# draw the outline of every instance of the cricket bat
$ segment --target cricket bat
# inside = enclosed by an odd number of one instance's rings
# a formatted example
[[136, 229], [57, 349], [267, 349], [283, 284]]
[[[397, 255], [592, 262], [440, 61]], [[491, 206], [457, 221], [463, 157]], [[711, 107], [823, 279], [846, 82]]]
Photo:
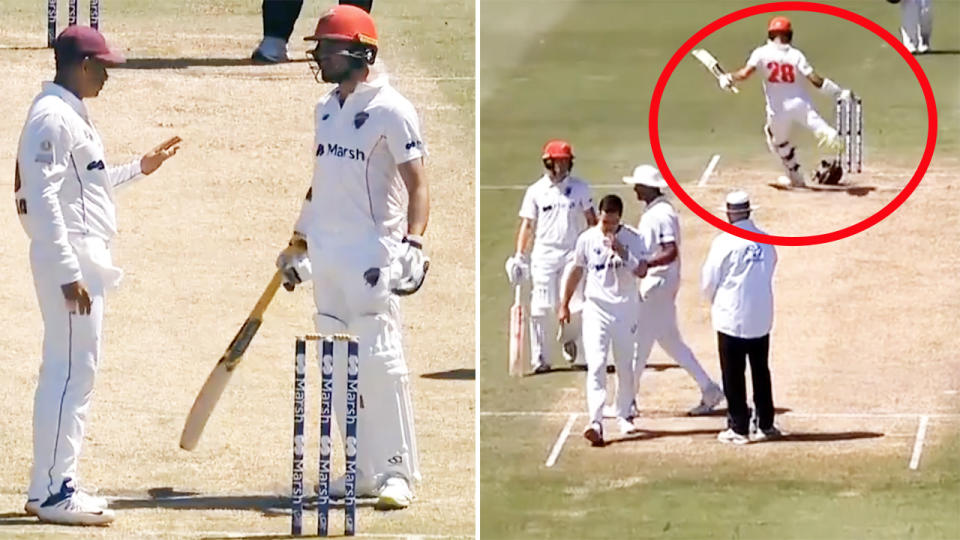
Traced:
[[[726, 74], [726, 72], [719, 64], [716, 58], [710, 53], [704, 49], [695, 49], [690, 53], [699, 61], [719, 80], [722, 75]], [[739, 94], [739, 90], [734, 86], [730, 85], [729, 90], [735, 94]]]
[[190, 451], [196, 447], [207, 421], [220, 398], [234, 370], [241, 360], [251, 341], [261, 325], [264, 312], [272, 300], [282, 281], [282, 272], [278, 270], [261, 295], [255, 306], [231, 342], [202, 387], [187, 417], [180, 441], [180, 448]]
[[525, 350], [524, 343], [524, 319], [523, 306], [521, 302], [521, 285], [515, 285], [515, 293], [514, 302], [510, 310], [509, 337], [509, 372], [511, 376], [522, 376], [524, 367], [524, 354]]

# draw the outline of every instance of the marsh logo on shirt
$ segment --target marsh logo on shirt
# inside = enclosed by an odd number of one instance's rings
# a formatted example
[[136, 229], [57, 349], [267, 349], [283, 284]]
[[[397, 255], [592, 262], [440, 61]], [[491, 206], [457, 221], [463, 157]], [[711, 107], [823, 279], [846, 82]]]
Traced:
[[751, 244], [746, 248], [745, 253], [745, 260], [752, 261], [761, 261], [764, 259], [763, 255], [763, 251], [760, 246], [755, 244]]
[[366, 156], [364, 152], [358, 148], [349, 148], [342, 146], [337, 143], [320, 143], [316, 150], [316, 156], [319, 157], [327, 154], [334, 157], [343, 158], [358, 161], [366, 161]]
[[101, 160], [96, 160], [98, 161], [93, 161], [88, 164], [86, 168], [89, 172], [95, 169], [100, 170], [105, 170], [105, 163]]

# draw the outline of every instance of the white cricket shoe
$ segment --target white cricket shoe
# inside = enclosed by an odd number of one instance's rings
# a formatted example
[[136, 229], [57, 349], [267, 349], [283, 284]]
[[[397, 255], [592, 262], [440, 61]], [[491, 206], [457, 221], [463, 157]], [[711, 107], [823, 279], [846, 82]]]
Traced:
[[76, 492], [59, 500], [50, 501], [61, 494], [51, 498], [37, 509], [37, 516], [41, 522], [71, 525], [106, 525], [114, 521], [115, 513], [110, 509], [90, 504], [90, 500], [82, 495], [78, 495]]
[[728, 428], [718, 434], [717, 439], [719, 442], [727, 444], [744, 445], [750, 443], [750, 439], [746, 436], [738, 433], [733, 430]]
[[[377, 483], [373, 480], [367, 480], [366, 476], [358, 473], [355, 488], [355, 497], [360, 498], [364, 498], [377, 497], [379, 489]], [[334, 499], [342, 499], [345, 495], [345, 476], [341, 476], [331, 481], [328, 492], [330, 497]]]
[[713, 385], [704, 392], [698, 405], [688, 411], [688, 416], [699, 416], [711, 413], [725, 398], [723, 390], [719, 385]]
[[767, 442], [781, 439], [784, 437], [784, 433], [775, 425], [770, 428], [765, 430], [756, 429], [751, 431], [750, 437], [750, 441], [755, 443], [758, 442]]
[[622, 435], [627, 435], [635, 433], [637, 431], [637, 427], [633, 424], [632, 420], [622, 417], [618, 417], [616, 421], [621, 434]]
[[380, 491], [375, 507], [378, 510], [394, 510], [407, 508], [415, 497], [406, 479], [398, 476], [391, 476], [386, 479]]
[[[84, 488], [80, 488], [73, 492], [73, 497], [78, 497], [83, 501], [85, 505], [102, 508], [106, 508], [110, 505], [106, 498], [95, 494], [95, 489], [91, 492]], [[42, 503], [40, 499], [28, 499], [24, 506], [24, 511], [29, 515], [36, 516]]]
[[277, 37], [265, 36], [252, 54], [251, 57], [254, 62], [267, 64], [284, 63], [289, 61], [287, 50], [287, 42], [282, 39]]
[[790, 181], [790, 187], [805, 187], [805, 181], [803, 177], [802, 173], [798, 167], [797, 169], [788, 171], [788, 177]]
[[602, 425], [598, 422], [592, 422], [584, 429], [583, 435], [589, 442], [590, 440], [592, 446], [596, 447], [600, 447], [604, 446], [603, 431]]

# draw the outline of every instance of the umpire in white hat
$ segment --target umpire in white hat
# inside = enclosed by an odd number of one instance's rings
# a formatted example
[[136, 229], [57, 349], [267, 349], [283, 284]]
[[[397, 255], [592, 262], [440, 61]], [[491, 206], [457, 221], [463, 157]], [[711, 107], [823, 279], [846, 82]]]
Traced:
[[[715, 238], [702, 269], [701, 288], [704, 296], [712, 302], [711, 315], [712, 323], [717, 335], [724, 390], [728, 406], [728, 428], [718, 434], [718, 440], [725, 443], [743, 444], [778, 438], [781, 434], [774, 424], [774, 408], [768, 360], [770, 331], [772, 327], [773, 309], [772, 279], [777, 261], [777, 253], [772, 245], [751, 241], [729, 233], [723, 233]], [[764, 234], [750, 219], [752, 209], [747, 192], [736, 191], [727, 196], [725, 210], [729, 222], [736, 227], [753, 233]], [[757, 425], [751, 431], [749, 410], [746, 399], [745, 368], [749, 357]]]
[[646, 276], [639, 281], [641, 301], [639, 319], [640, 323], [637, 336], [637, 349], [634, 366], [634, 376], [638, 384], [654, 343], [657, 342], [664, 351], [691, 375], [701, 392], [700, 402], [687, 413], [693, 415], [707, 414], [724, 400], [723, 390], [705, 371], [681, 336], [677, 323], [676, 300], [680, 285], [680, 250], [681, 236], [679, 215], [664, 193], [668, 184], [657, 169], [650, 165], [641, 165], [635, 168], [632, 175], [623, 177], [624, 183], [631, 185], [639, 201], [645, 203], [645, 210], [640, 219], [637, 229], [652, 254], [647, 261], [649, 269]]

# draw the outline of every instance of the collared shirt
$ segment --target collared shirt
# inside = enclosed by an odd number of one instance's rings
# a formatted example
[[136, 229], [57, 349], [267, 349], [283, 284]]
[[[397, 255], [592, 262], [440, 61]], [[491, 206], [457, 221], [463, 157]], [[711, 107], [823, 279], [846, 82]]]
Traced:
[[569, 175], [559, 182], [554, 183], [546, 174], [526, 189], [519, 213], [519, 217], [532, 220], [535, 227], [532, 258], [556, 256], [562, 258], [570, 254], [576, 245], [578, 236], [587, 228], [585, 212], [593, 210], [593, 203], [588, 185], [585, 181]]
[[808, 82], [806, 77], [813, 73], [813, 69], [802, 52], [788, 44], [782, 44], [769, 41], [764, 45], [757, 48], [751, 53], [746, 65], [755, 68], [758, 74], [764, 78], [764, 89], [768, 111], [775, 113], [792, 107], [799, 101], [809, 104], [811, 100], [806, 89]]
[[654, 267], [650, 267], [645, 278], [675, 278], [679, 282], [680, 266], [680, 259], [679, 254], [681, 237], [679, 217], [673, 206], [664, 196], [660, 196], [650, 202], [641, 216], [637, 230], [644, 238], [645, 243], [654, 254], [661, 244], [675, 243], [678, 251], [677, 257], [667, 265]]
[[46, 82], [30, 107], [19, 141], [15, 183], [15, 200], [21, 224], [44, 262], [43, 267], [64, 284], [82, 279], [75, 248], [70, 244], [70, 236], [93, 236], [107, 243], [117, 234], [116, 212], [113, 189], [141, 174], [139, 159], [118, 167], [106, 167], [102, 140], [89, 118], [83, 102], [68, 90], [52, 82]]
[[[772, 330], [773, 310], [772, 280], [777, 260], [776, 250], [772, 245], [756, 243], [728, 233], [723, 233], [715, 238], [702, 269], [701, 288], [704, 296], [712, 302], [711, 316], [714, 329], [727, 335], [743, 338], [757, 338], [768, 334]], [[748, 218], [735, 222], [734, 226], [753, 232], [763, 234]]]
[[426, 156], [419, 118], [412, 104], [390, 85], [386, 75], [379, 75], [369, 81], [360, 83], [341, 105], [337, 89], [332, 90], [319, 101], [315, 109], [314, 170], [309, 199], [304, 205], [295, 229], [322, 245], [331, 243], [350, 244], [365, 240], [388, 238], [400, 240], [406, 232], [408, 193], [397, 166]]
[[622, 224], [615, 235], [616, 240], [627, 249], [627, 255], [625, 259], [611, 248], [599, 224], [584, 231], [577, 239], [574, 258], [574, 265], [584, 268], [586, 283], [584, 289], [585, 299], [603, 307], [614, 307], [621, 306], [639, 308], [639, 294], [633, 272], [639, 259], [648, 256], [648, 250], [640, 234], [634, 228]]

